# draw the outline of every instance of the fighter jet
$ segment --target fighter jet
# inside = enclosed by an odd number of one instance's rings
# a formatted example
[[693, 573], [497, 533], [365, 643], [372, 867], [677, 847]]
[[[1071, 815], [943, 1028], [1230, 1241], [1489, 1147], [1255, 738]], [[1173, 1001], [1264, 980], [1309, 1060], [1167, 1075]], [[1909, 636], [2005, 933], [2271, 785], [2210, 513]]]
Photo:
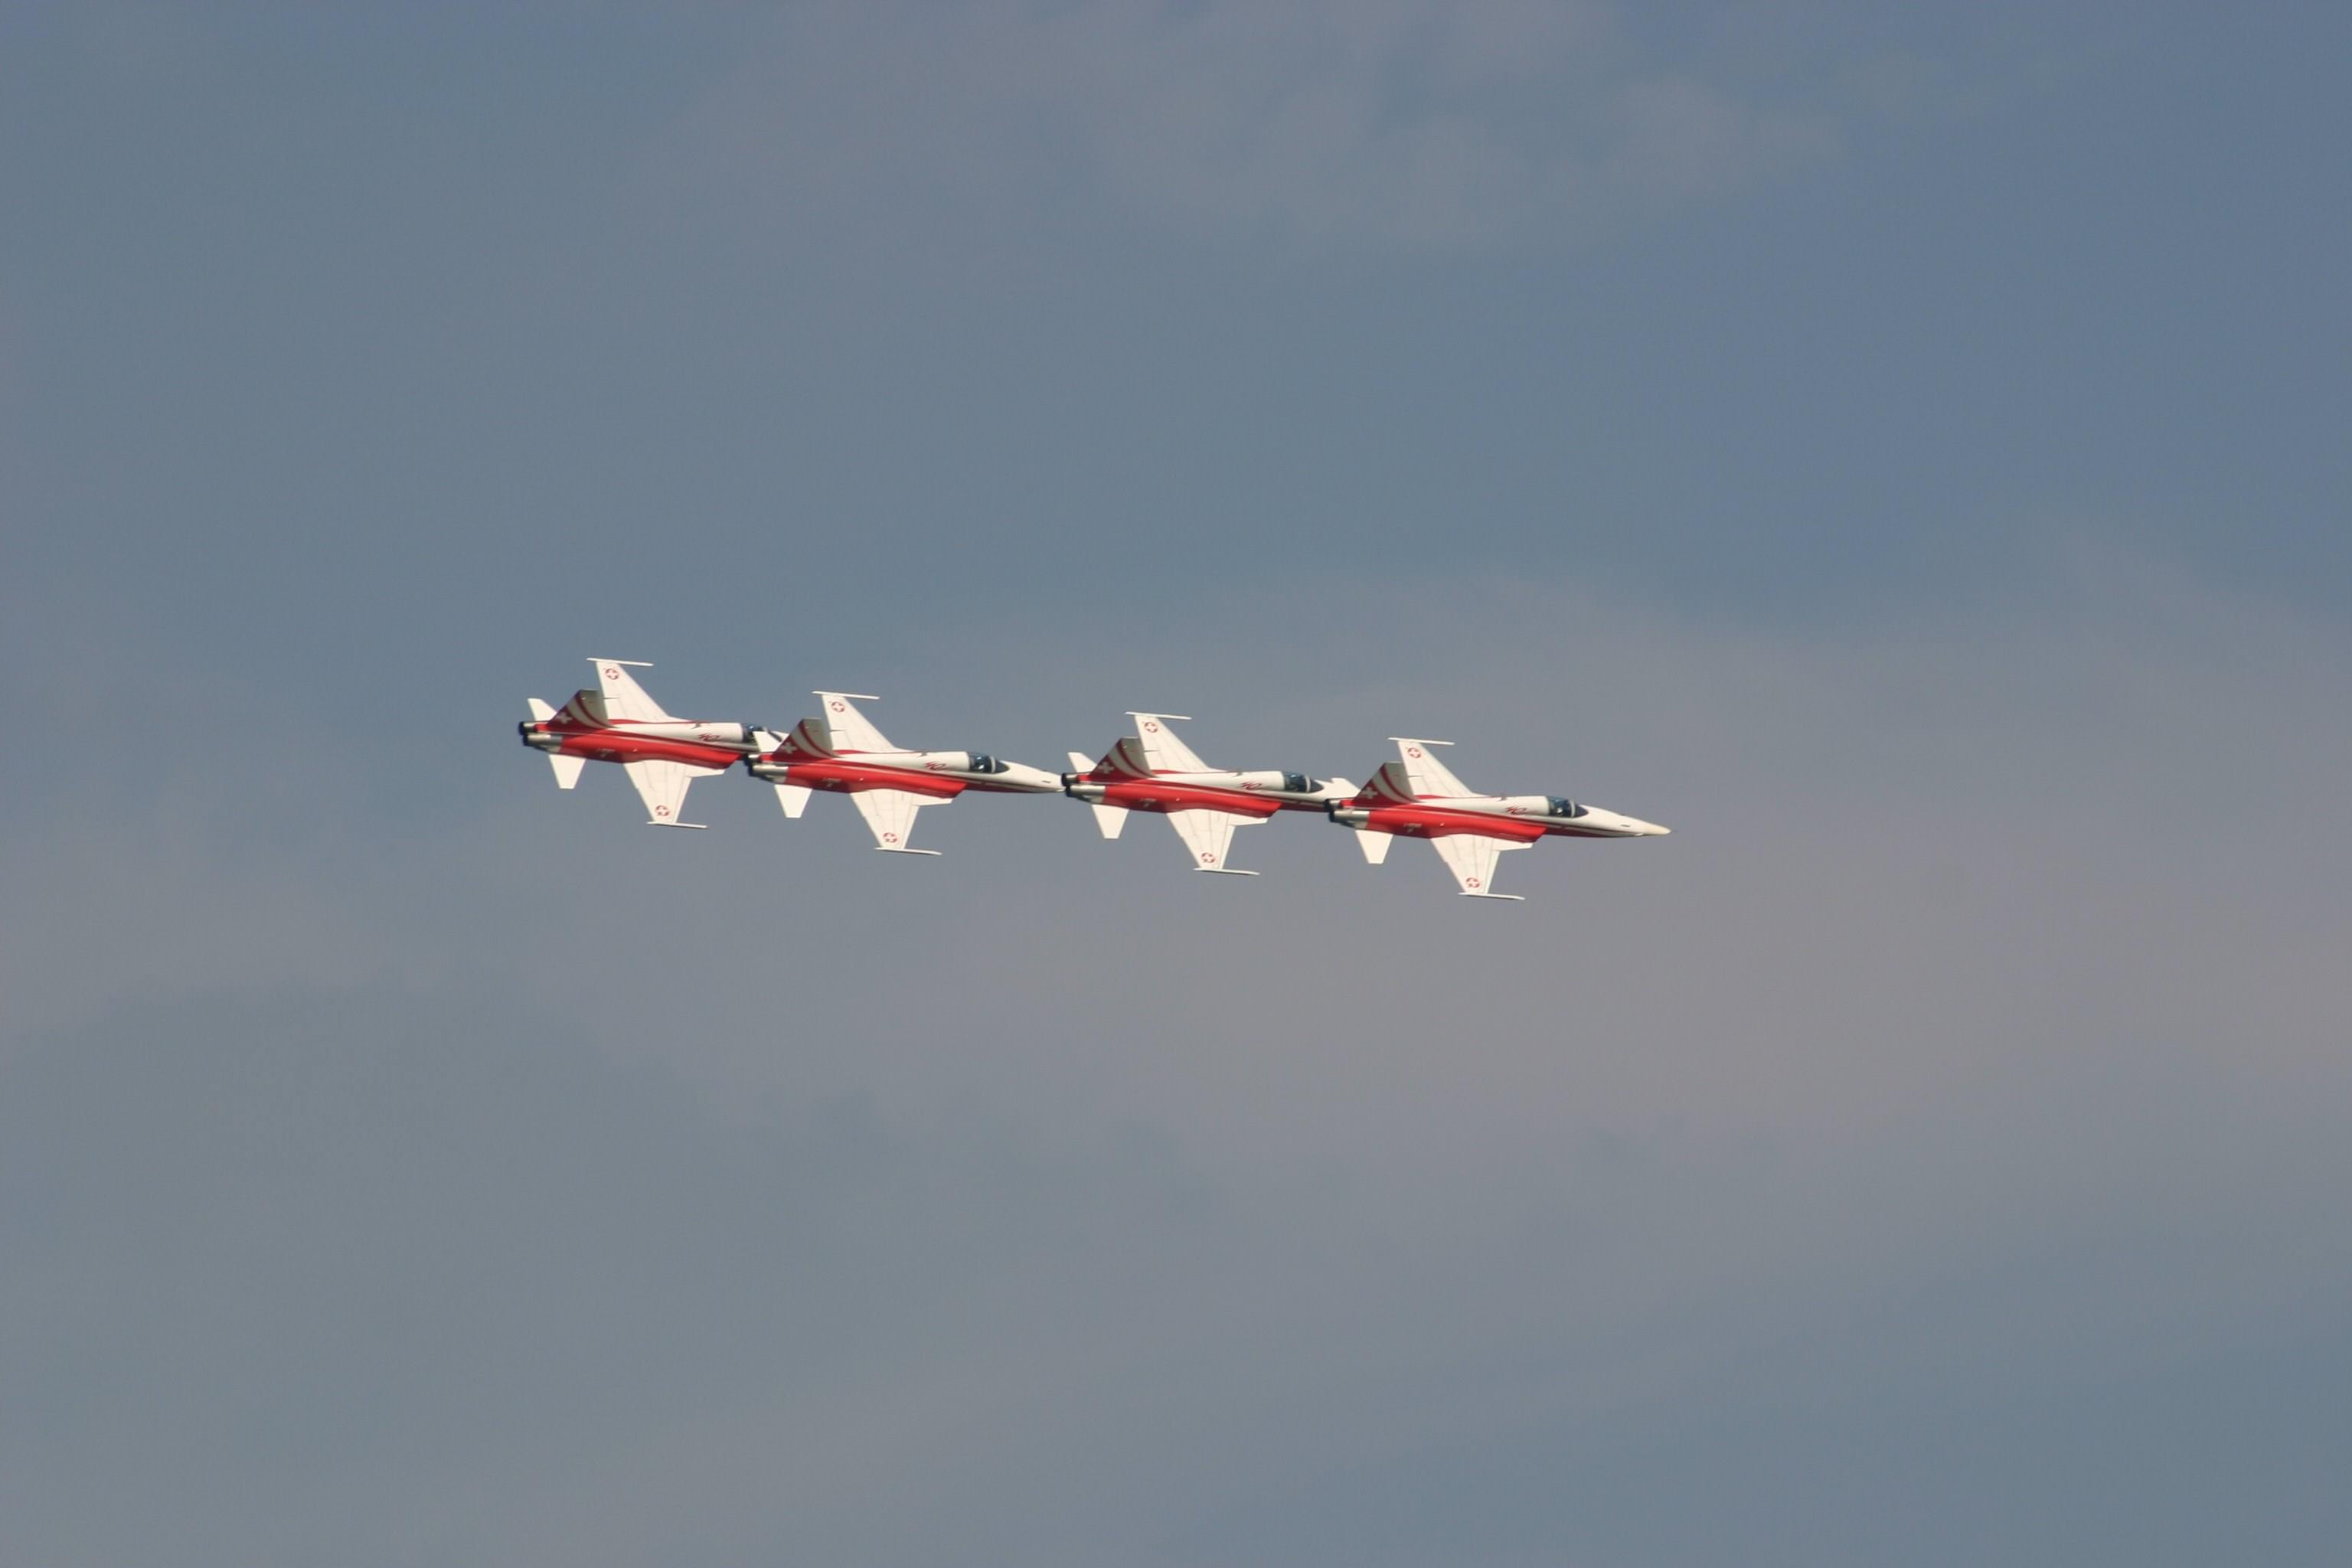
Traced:
[[1400, 745], [1400, 760], [1383, 764], [1355, 799], [1328, 807], [1331, 821], [1354, 827], [1368, 862], [1381, 864], [1395, 836], [1428, 838], [1467, 896], [1519, 900], [1521, 896], [1492, 892], [1495, 865], [1501, 851], [1527, 848], [1544, 837], [1616, 838], [1665, 836], [1668, 828], [1555, 795], [1497, 796], [1473, 795], [1430, 751], [1453, 742], [1391, 737]]
[[1348, 799], [1356, 787], [1344, 779], [1320, 780], [1300, 773], [1276, 771], [1238, 772], [1212, 769], [1169, 730], [1168, 725], [1187, 716], [1136, 712], [1136, 733], [1120, 738], [1099, 761], [1091, 763], [1079, 752], [1067, 753], [1075, 770], [1062, 778], [1064, 792], [1090, 805], [1105, 839], [1118, 837], [1131, 809], [1164, 814], [1191, 852], [1195, 870], [1252, 876], [1259, 874], [1225, 864], [1232, 834], [1237, 826], [1260, 825], [1282, 810], [1321, 810]]
[[744, 760], [751, 773], [773, 784], [784, 815], [798, 819], [815, 789], [849, 794], [884, 852], [938, 856], [940, 851], [911, 849], [906, 844], [919, 809], [952, 800], [968, 789], [1003, 793], [1055, 793], [1062, 787], [1058, 775], [973, 752], [909, 752], [893, 746], [857, 709], [855, 702], [878, 699], [845, 692], [819, 691], [821, 714], [801, 722], [786, 736], [761, 731], [756, 752]]
[[594, 659], [602, 689], [581, 689], [560, 712], [537, 697], [528, 700], [531, 719], [517, 725], [523, 744], [547, 754], [560, 788], [573, 789], [587, 760], [621, 763], [646, 805], [649, 825], [697, 828], [706, 826], [680, 820], [685, 799], [693, 778], [721, 773], [754, 748], [752, 727], [740, 722], [684, 721], [665, 711], [627, 671], [631, 668], [651, 668], [638, 661]]

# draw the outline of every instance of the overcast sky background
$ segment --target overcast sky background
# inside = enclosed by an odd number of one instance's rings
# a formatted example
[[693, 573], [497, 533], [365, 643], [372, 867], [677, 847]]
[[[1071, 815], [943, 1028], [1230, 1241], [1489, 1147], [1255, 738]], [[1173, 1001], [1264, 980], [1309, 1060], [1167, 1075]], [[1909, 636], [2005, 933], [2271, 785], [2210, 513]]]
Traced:
[[[0, 1562], [50, 1564], [1427, 1564], [2337, 1563], [2352, 1530], [2352, 691], [2350, 14], [2337, 5], [1682, 4], [1007, 2], [924, 6], [0, 6]], [[649, 689], [681, 713], [789, 722], [815, 684], [869, 690], [893, 739], [1056, 765], [1143, 707], [1181, 710], [1210, 762], [1364, 776], [1394, 732], [1444, 736], [1473, 787], [1563, 792], [1674, 826], [1667, 841], [1545, 847], [1503, 865], [1518, 906], [1465, 902], [1421, 846], [1376, 870], [1311, 818], [1237, 837], [1256, 880], [1194, 877], [1156, 821], [1106, 845], [1070, 802], [971, 799], [924, 816], [928, 862], [877, 856], [845, 802], [790, 823], [740, 777], [696, 786], [700, 834], [652, 834], [613, 769], [561, 795], [510, 725], [588, 679], [587, 654], [654, 659]]]

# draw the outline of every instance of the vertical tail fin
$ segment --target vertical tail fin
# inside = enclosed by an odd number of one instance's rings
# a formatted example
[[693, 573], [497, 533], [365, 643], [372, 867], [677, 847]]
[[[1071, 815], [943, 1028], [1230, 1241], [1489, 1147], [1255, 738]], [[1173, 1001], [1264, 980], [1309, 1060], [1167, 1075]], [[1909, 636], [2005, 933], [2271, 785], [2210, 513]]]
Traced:
[[581, 689], [568, 700], [562, 711], [562, 717], [577, 725], [598, 728], [605, 726], [609, 721], [604, 699], [596, 689]]

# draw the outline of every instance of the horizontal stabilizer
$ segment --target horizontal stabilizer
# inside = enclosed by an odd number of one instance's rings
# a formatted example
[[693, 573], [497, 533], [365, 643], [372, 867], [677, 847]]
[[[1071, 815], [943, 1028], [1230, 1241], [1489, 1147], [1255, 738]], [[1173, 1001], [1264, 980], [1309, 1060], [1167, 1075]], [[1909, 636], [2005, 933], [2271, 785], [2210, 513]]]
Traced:
[[[575, 786], [584, 765], [585, 759], [551, 752], [546, 753], [560, 789], [570, 790]], [[532, 722], [543, 725], [556, 717], [556, 710], [544, 700], [534, 697], [526, 700]]]
[[941, 850], [913, 848], [898, 846], [877, 845], [877, 848], [883, 852], [921, 857], [938, 857], [943, 855]]
[[[1129, 812], [1125, 808], [1097, 803], [1089, 803], [1102, 837], [1107, 840], [1118, 839], [1124, 826]], [[1071, 751], [1066, 752], [1074, 773], [1081, 777], [1097, 770], [1097, 764], [1078, 752]]]

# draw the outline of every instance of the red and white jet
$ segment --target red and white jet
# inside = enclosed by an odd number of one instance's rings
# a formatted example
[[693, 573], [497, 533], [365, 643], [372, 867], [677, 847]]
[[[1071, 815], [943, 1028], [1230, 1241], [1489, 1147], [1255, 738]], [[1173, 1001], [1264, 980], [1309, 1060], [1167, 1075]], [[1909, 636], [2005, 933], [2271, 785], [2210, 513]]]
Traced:
[[1260, 825], [1283, 809], [1320, 811], [1348, 799], [1356, 787], [1344, 779], [1320, 780], [1303, 773], [1277, 771], [1237, 772], [1210, 768], [1167, 728], [1186, 716], [1136, 712], [1136, 734], [1120, 738], [1099, 762], [1091, 763], [1080, 752], [1068, 753], [1076, 771], [1061, 781], [1065, 793], [1090, 804], [1105, 839], [1118, 837], [1131, 809], [1164, 814], [1192, 853], [1195, 870], [1254, 876], [1259, 873], [1234, 868], [1225, 863], [1232, 835], [1237, 826]]
[[1055, 793], [1062, 787], [1059, 775], [971, 752], [913, 752], [894, 747], [856, 708], [856, 701], [877, 700], [849, 693], [820, 691], [821, 714], [800, 722], [787, 736], [760, 731], [761, 745], [745, 763], [750, 773], [774, 784], [785, 816], [798, 819], [814, 790], [848, 794], [871, 829], [880, 850], [934, 856], [940, 851], [910, 849], [906, 844], [919, 809], [952, 800], [968, 789], [1002, 793]]
[[1491, 891], [1496, 861], [1502, 851], [1526, 848], [1546, 836], [1594, 838], [1621, 838], [1665, 836], [1669, 828], [1557, 796], [1498, 796], [1473, 795], [1430, 751], [1452, 742], [1391, 737], [1400, 745], [1400, 760], [1383, 764], [1355, 799], [1330, 806], [1330, 820], [1354, 827], [1367, 861], [1380, 865], [1397, 836], [1427, 838], [1468, 896], [1517, 900], [1521, 897]]
[[663, 710], [627, 671], [629, 668], [651, 668], [638, 661], [594, 659], [602, 689], [581, 689], [560, 712], [540, 699], [528, 700], [531, 719], [517, 725], [523, 744], [547, 754], [560, 788], [573, 789], [586, 761], [619, 763], [644, 801], [650, 825], [700, 828], [680, 818], [692, 778], [721, 773], [755, 748], [752, 728], [743, 723], [679, 720]]

